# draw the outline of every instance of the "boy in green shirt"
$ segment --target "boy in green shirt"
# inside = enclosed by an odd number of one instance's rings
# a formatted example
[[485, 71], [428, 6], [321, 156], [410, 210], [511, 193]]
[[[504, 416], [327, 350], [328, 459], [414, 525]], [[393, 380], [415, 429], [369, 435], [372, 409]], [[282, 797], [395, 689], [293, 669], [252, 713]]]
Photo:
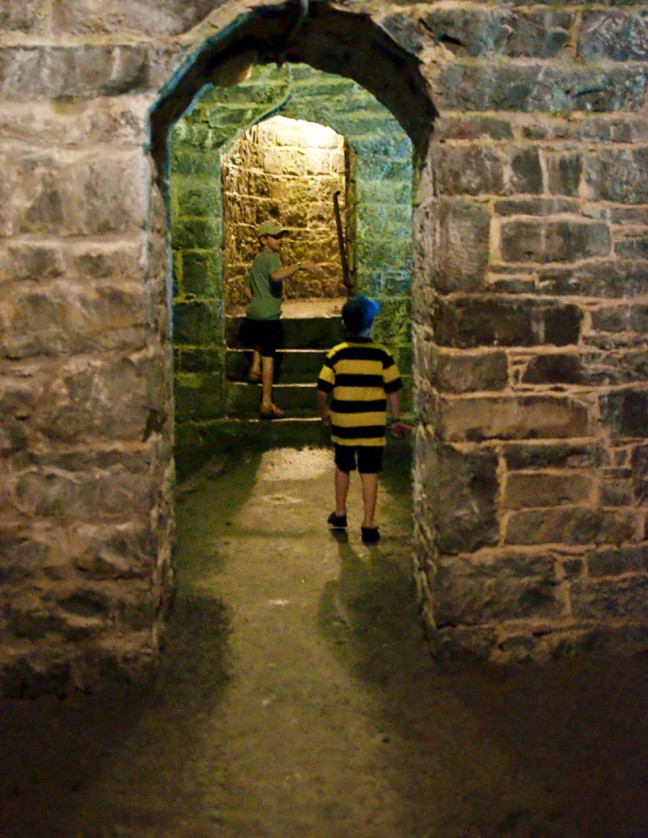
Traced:
[[246, 333], [253, 348], [253, 358], [249, 376], [251, 382], [262, 382], [262, 394], [260, 412], [261, 418], [273, 419], [283, 417], [285, 412], [272, 402], [272, 390], [274, 375], [274, 360], [277, 348], [281, 343], [282, 334], [280, 322], [283, 280], [290, 278], [303, 269], [319, 273], [319, 268], [310, 260], [282, 267], [280, 253], [286, 231], [276, 220], [267, 220], [260, 225], [257, 232], [262, 248], [254, 260], [246, 280], [244, 292], [248, 302], [246, 313]]

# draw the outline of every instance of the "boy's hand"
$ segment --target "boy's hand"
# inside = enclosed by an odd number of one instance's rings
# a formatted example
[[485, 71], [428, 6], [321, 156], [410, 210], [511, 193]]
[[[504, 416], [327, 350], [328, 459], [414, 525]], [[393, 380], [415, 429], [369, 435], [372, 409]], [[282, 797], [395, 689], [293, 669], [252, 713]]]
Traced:
[[402, 438], [406, 433], [410, 433], [414, 430], [412, 426], [399, 420], [391, 423], [390, 428], [391, 433], [394, 438]]
[[311, 260], [306, 260], [301, 263], [302, 267], [315, 274], [320, 275], [323, 273], [322, 269], [315, 263]]

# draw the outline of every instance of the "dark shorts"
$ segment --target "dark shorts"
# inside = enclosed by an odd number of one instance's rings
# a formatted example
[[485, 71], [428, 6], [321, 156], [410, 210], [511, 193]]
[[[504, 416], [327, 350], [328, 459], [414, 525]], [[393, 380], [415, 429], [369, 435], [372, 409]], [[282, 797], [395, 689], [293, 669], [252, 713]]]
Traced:
[[376, 474], [382, 472], [383, 450], [384, 446], [380, 445], [372, 446], [348, 446], [335, 444], [335, 464], [341, 471], [347, 473], [356, 470], [356, 457], [357, 459], [357, 468], [360, 474]]
[[242, 342], [246, 347], [259, 350], [262, 357], [275, 357], [277, 349], [281, 347], [283, 338], [282, 325], [280, 320], [255, 320], [247, 318], [243, 321], [241, 334]]

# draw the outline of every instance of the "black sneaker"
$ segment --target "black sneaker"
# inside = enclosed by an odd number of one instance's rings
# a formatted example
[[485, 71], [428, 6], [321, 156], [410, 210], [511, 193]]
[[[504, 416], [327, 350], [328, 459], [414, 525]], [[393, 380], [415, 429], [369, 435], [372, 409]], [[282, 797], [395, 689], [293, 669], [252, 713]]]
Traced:
[[327, 518], [327, 523], [334, 529], [345, 529], [347, 526], [347, 515], [338, 515], [333, 511]]
[[375, 543], [380, 539], [380, 535], [378, 527], [364, 527], [364, 525], [361, 529], [362, 538], [362, 542], [366, 544], [371, 544]]

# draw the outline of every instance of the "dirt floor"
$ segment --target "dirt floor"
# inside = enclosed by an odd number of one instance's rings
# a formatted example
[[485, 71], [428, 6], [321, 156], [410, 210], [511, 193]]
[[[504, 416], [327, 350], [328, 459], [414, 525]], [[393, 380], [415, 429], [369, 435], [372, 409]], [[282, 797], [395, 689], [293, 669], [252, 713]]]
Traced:
[[286, 449], [242, 456], [210, 470], [183, 488], [178, 497], [177, 601], [159, 678], [147, 691], [116, 689], [109, 695], [3, 702], [0, 735], [0, 789], [3, 798], [1, 838], [202, 837], [485, 838], [504, 836], [575, 838], [642, 838], [648, 835], [648, 660], [568, 660], [541, 667], [495, 668], [484, 665], [435, 665], [421, 633], [410, 576], [409, 450], [400, 442], [390, 447], [378, 510], [383, 538], [376, 547], [364, 547], [359, 538], [360, 504], [358, 480], [353, 481], [348, 537], [330, 535], [324, 521], [333, 504], [331, 455], [323, 449]]

